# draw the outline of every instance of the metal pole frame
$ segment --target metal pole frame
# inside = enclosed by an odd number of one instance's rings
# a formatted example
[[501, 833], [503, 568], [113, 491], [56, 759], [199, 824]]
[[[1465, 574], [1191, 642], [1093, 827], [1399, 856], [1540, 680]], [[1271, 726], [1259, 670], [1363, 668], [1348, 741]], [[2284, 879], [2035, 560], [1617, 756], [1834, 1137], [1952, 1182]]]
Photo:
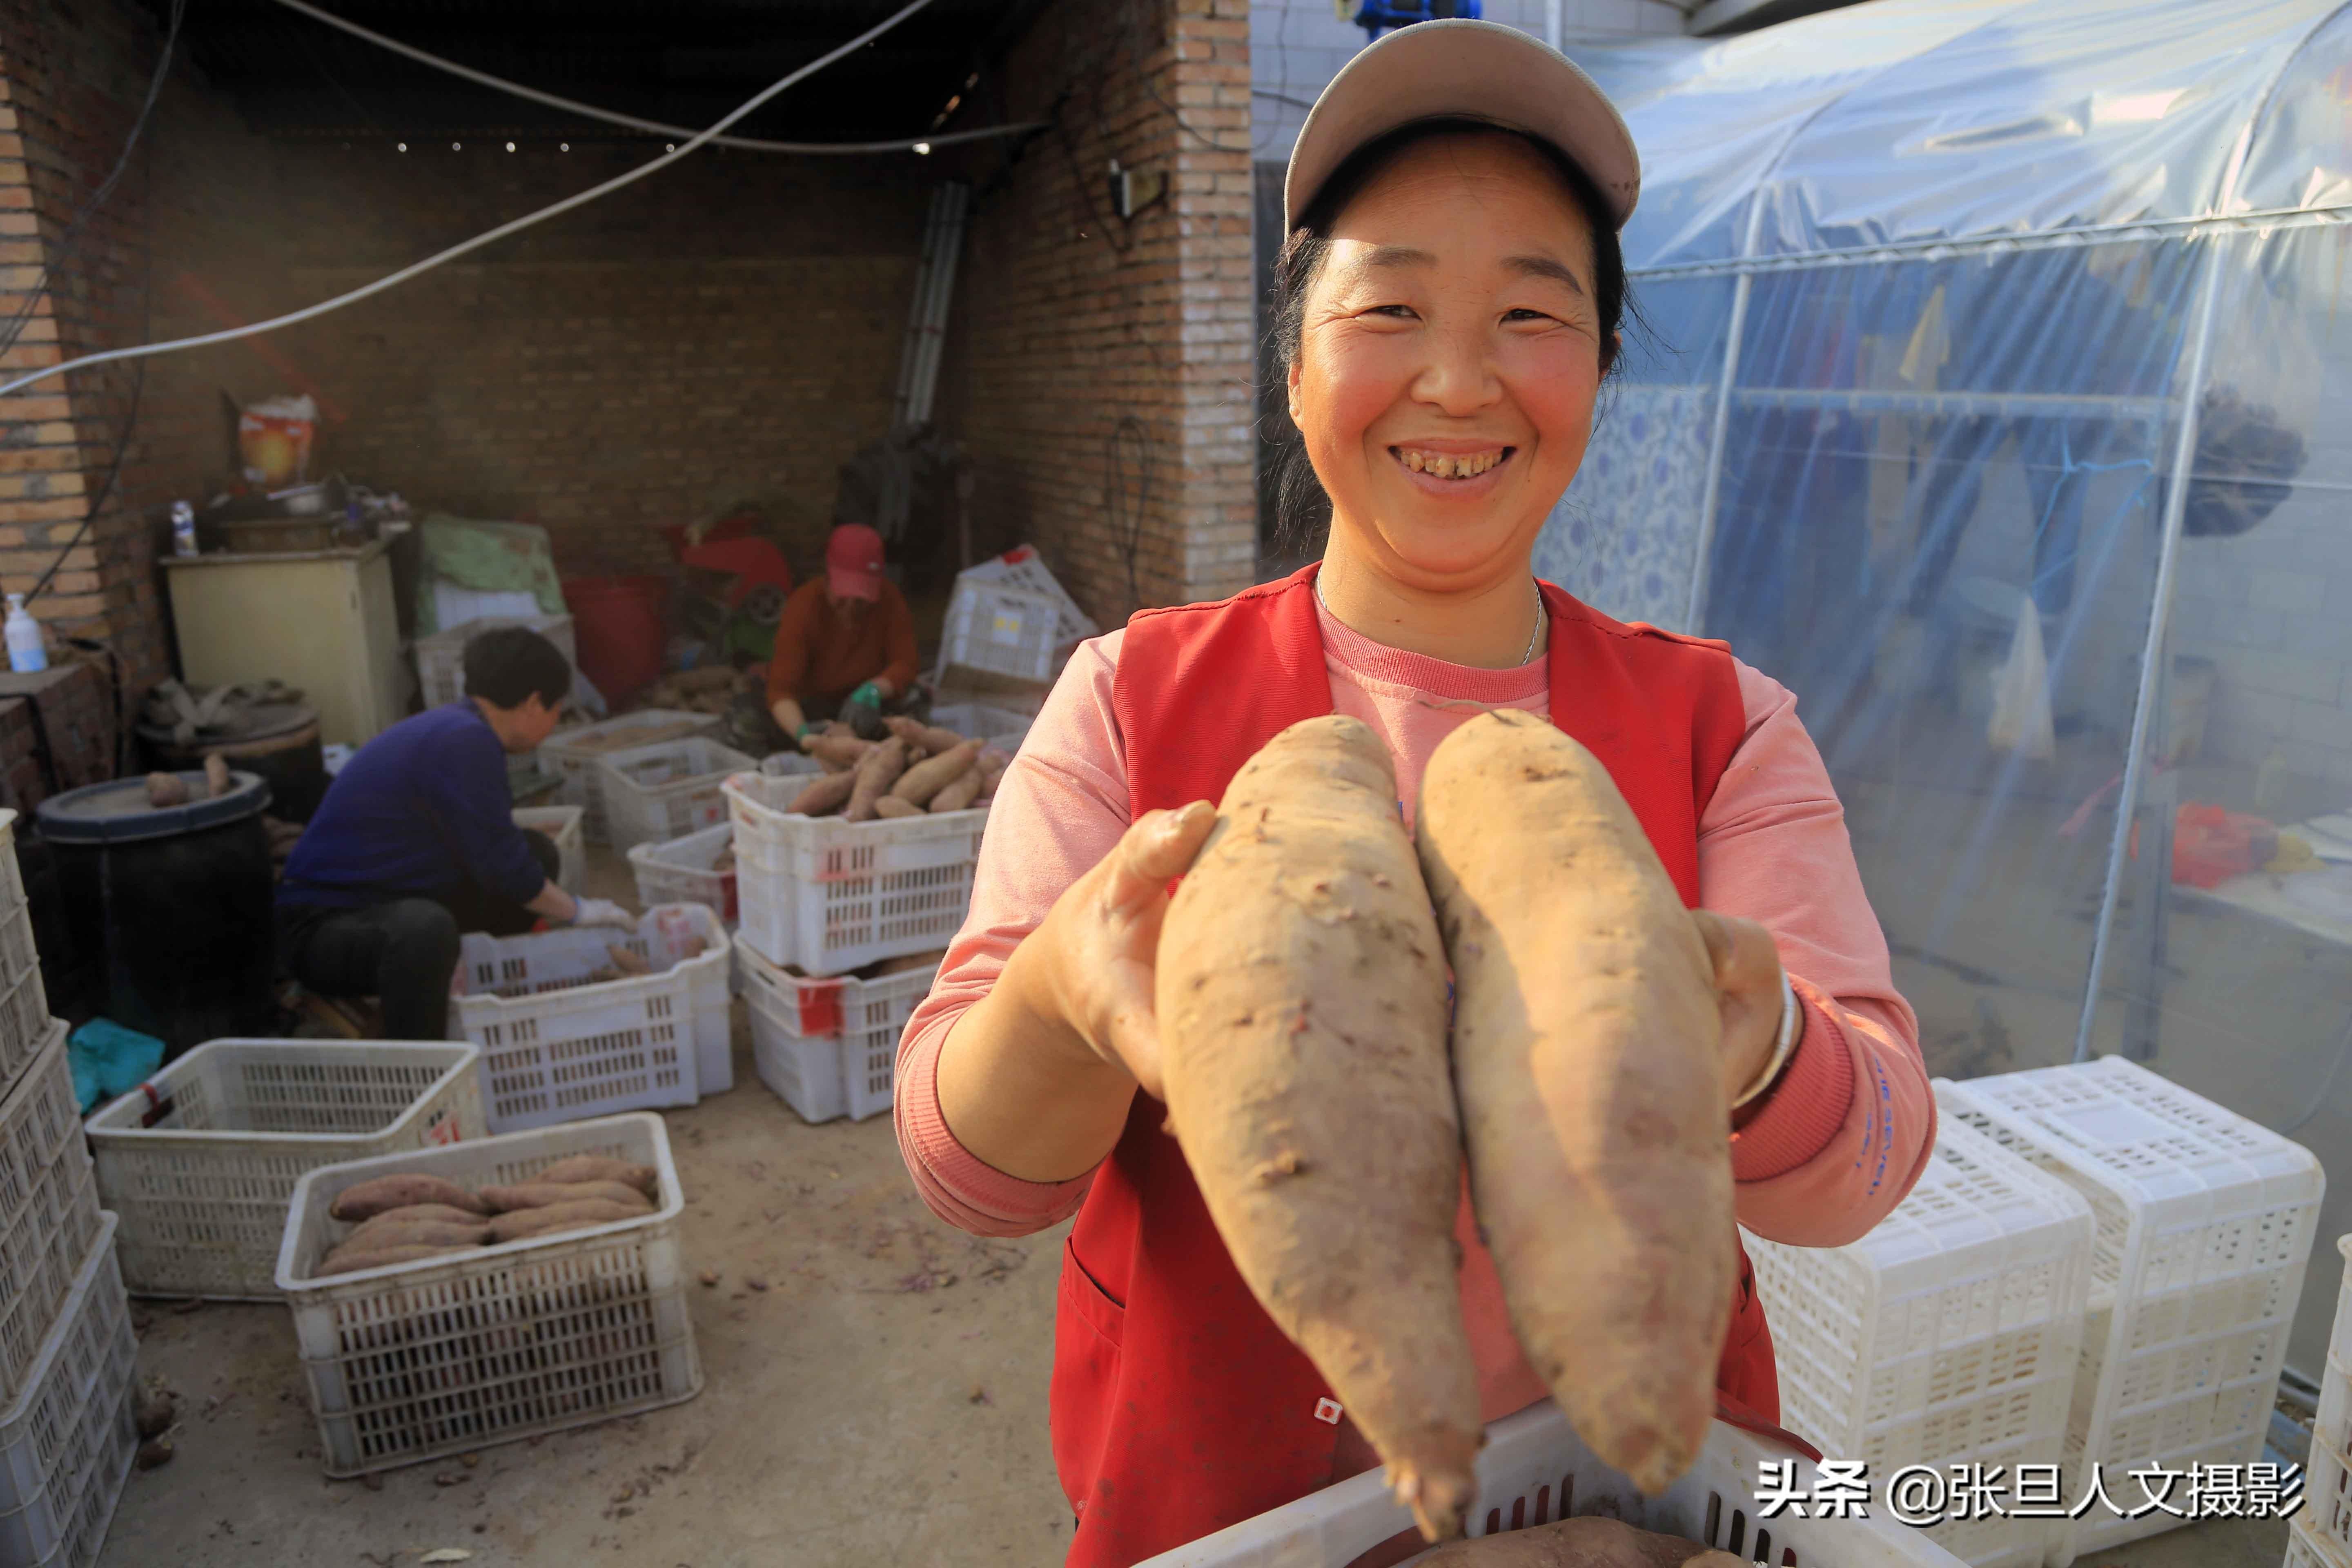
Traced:
[[[1704, 482], [1683, 631], [1693, 636], [1705, 636], [1705, 617], [1711, 588], [1711, 558], [1721, 494], [1722, 468], [1727, 440], [1728, 415], [1738, 368], [1754, 275], [1744, 269], [1736, 275], [1731, 313], [1727, 323], [1724, 358], [1717, 388], [1706, 478]], [[1760, 228], [1764, 190], [1760, 184], [1749, 195], [1749, 212], [1741, 247], [1742, 258], [1752, 256]]]
[[[2165, 672], [2165, 655], [2188, 494], [2190, 486], [2211, 337], [2222, 284], [2221, 263], [2231, 251], [2231, 234], [2221, 231], [2204, 237], [2213, 247], [2207, 259], [2191, 356], [2182, 392], [2183, 408], [2161, 531], [2158, 565], [2125, 767], [2072, 1060], [2089, 1061], [2102, 983], [2132, 831], [2138, 816], [2155, 703]], [[2226, 163], [2211, 211], [2216, 217], [2228, 216], [2256, 136], [2287, 73], [2313, 39], [2352, 5], [2350, 0], [2328, 9], [2285, 55], [2253, 106]], [[2168, 868], [2157, 867], [2153, 884], [2160, 893], [2168, 885]], [[2167, 912], [2153, 900], [2146, 918], [2160, 923]]]

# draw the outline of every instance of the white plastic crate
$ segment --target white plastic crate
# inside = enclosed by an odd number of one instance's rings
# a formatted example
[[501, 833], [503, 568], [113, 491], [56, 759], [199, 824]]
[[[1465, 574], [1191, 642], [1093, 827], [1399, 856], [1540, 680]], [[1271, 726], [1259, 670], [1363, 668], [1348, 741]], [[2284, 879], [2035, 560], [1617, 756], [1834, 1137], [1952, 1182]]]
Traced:
[[814, 1123], [843, 1117], [859, 1121], [890, 1109], [898, 1040], [908, 1020], [934, 982], [937, 963], [869, 980], [798, 976], [765, 960], [739, 939], [737, 957], [751, 1028], [755, 1068], [760, 1079], [804, 1121]]
[[662, 843], [726, 822], [729, 815], [719, 788], [730, 773], [757, 768], [759, 760], [704, 736], [613, 752], [602, 759], [600, 789], [608, 843], [623, 851], [641, 844]]
[[1003, 584], [1050, 597], [1057, 606], [1055, 637], [1057, 646], [1066, 647], [1097, 634], [1097, 624], [1087, 617], [1048, 569], [1034, 546], [1024, 544], [960, 573], [958, 578]]
[[2307, 1510], [2297, 1515], [2290, 1521], [2289, 1542], [2282, 1568], [2345, 1568], [2345, 1559], [2328, 1547], [2324, 1540], [2313, 1531], [2308, 1522], [2310, 1515]]
[[96, 1159], [100, 1198], [121, 1216], [121, 1268], [130, 1288], [143, 1294], [231, 1300], [276, 1300], [275, 1272], [290, 1194], [301, 1174], [320, 1165], [487, 1136], [479, 1048], [465, 1043], [226, 1039], [205, 1043], [162, 1068], [146, 1084], [100, 1109], [86, 1124]]
[[51, 1022], [31, 925], [29, 907], [15, 851], [14, 836], [18, 812], [0, 807], [0, 1094], [13, 1084], [45, 1044]]
[[560, 779], [555, 803], [583, 807], [583, 831], [589, 843], [607, 843], [603, 807], [601, 762], [607, 756], [626, 748], [625, 738], [630, 731], [688, 725], [680, 735], [716, 734], [725, 724], [724, 717], [674, 710], [642, 710], [596, 723], [559, 731], [538, 749], [540, 768]]
[[2305, 1510], [2296, 1518], [2298, 1528], [2308, 1530], [2334, 1566], [2352, 1558], [2352, 1236], [2337, 1237], [2336, 1247], [2345, 1262], [2306, 1469]]
[[585, 876], [584, 807], [577, 805], [517, 807], [510, 815], [517, 826], [547, 834], [558, 850], [560, 868], [555, 880], [569, 892], [581, 888]]
[[[1801, 1247], [1745, 1237], [1777, 1352], [1782, 1424], [1832, 1457], [1866, 1461], [1871, 1476], [1885, 1478], [1905, 1465], [2055, 1465], [2061, 1460], [2084, 1327], [2093, 1230], [2090, 1206], [2077, 1193], [1955, 1118], [1944, 1120], [1928, 1164], [1905, 1202], [1860, 1241], [1839, 1248]], [[2028, 1568], [2042, 1563], [2056, 1522], [2001, 1517], [1943, 1522], [1926, 1533], [1974, 1568]]]
[[66, 1025], [58, 1023], [32, 1065], [0, 1101], [0, 1134], [8, 1141], [0, 1165], [6, 1176], [0, 1187], [0, 1402], [18, 1392], [100, 1225], [94, 1173], [85, 1146], [66, 1057]]
[[[1479, 1489], [1468, 1532], [1474, 1539], [1594, 1513], [1727, 1552], [1743, 1561], [1805, 1568], [1962, 1568], [1958, 1559], [1876, 1508], [1864, 1520], [1757, 1518], [1758, 1465], [1766, 1459], [1790, 1461], [1799, 1495], [1811, 1491], [1817, 1473], [1812, 1464], [1753, 1435], [1717, 1422], [1694, 1467], [1658, 1498], [1645, 1500], [1631, 1482], [1591, 1456], [1549, 1400], [1489, 1425], [1476, 1464]], [[1360, 1555], [1414, 1528], [1411, 1514], [1391, 1498], [1376, 1468], [1149, 1560], [1139, 1568], [1344, 1568]]]
[[944, 621], [937, 677], [943, 681], [950, 669], [961, 669], [1024, 683], [1049, 685], [1056, 668], [1058, 606], [1053, 597], [1006, 584], [962, 577], [956, 584]]
[[929, 722], [955, 731], [968, 738], [978, 738], [1006, 752], [1016, 752], [1034, 721], [1028, 715], [1012, 708], [982, 703], [952, 703], [933, 706]]
[[493, 616], [468, 621], [415, 639], [414, 648], [424, 707], [430, 708], [451, 702], [465, 694], [462, 666], [464, 647], [475, 635], [497, 627], [521, 626], [541, 633], [561, 650], [568, 663], [577, 669], [577, 659], [572, 616], [566, 615], [518, 617]]
[[[470, 932], [463, 936], [452, 1004], [452, 1028], [481, 1047], [483, 1092], [489, 1131], [498, 1134], [632, 1110], [694, 1104], [700, 1095], [731, 1089], [728, 934], [713, 910], [673, 903], [646, 911], [634, 932], [619, 928], [569, 928], [505, 938]], [[654, 973], [598, 981], [592, 976], [613, 966], [610, 946], [633, 950], [654, 966]]]
[[23, 1390], [0, 1415], [0, 1562], [30, 1564], [86, 1564], [93, 1561], [139, 1444], [131, 1406], [137, 1356], [128, 1302], [114, 1255], [115, 1215], [102, 1215], [99, 1229], [80, 1258], [63, 1309], [44, 1338]]
[[740, 939], [771, 963], [795, 966], [812, 975], [837, 975], [878, 961], [945, 947], [961, 925], [969, 906], [973, 871], [987, 816], [984, 805], [956, 812], [859, 822], [791, 814], [783, 809], [805, 782], [801, 776], [763, 772], [733, 775], [724, 785], [735, 829]]
[[627, 853], [641, 904], [649, 907], [661, 903], [688, 902], [702, 904], [715, 910], [731, 933], [739, 921], [736, 874], [731, 865], [725, 870], [716, 868], [720, 858], [731, 851], [733, 833], [731, 823], [724, 822], [666, 842], [635, 845]]
[[[2130, 1470], [2260, 1461], [2290, 1327], [2305, 1276], [2325, 1180], [2310, 1152], [2119, 1057], [1936, 1086], [1941, 1115], [1973, 1125], [2072, 1186], [2090, 1203], [2095, 1226], [2087, 1318], [2063, 1462], [2069, 1504], [2088, 1493], [2087, 1463], [2099, 1463], [2104, 1494], [2126, 1510], [2146, 1501]], [[2068, 1525], [2046, 1556], [2052, 1568], [2183, 1522], [2159, 1509], [2132, 1520], [2099, 1507]]]
[[[348, 1478], [656, 1408], [693, 1397], [703, 1383], [690, 1322], [681, 1243], [683, 1197], [661, 1118], [641, 1112], [342, 1164], [309, 1172], [296, 1186], [276, 1275], [289, 1307], [329, 1476]], [[328, 1215], [334, 1196], [361, 1181], [394, 1173], [431, 1173], [472, 1188], [528, 1181], [557, 1160], [578, 1154], [603, 1155], [654, 1166], [659, 1176], [656, 1212], [560, 1236], [527, 1238], [450, 1256], [313, 1280], [313, 1267], [353, 1228]]]

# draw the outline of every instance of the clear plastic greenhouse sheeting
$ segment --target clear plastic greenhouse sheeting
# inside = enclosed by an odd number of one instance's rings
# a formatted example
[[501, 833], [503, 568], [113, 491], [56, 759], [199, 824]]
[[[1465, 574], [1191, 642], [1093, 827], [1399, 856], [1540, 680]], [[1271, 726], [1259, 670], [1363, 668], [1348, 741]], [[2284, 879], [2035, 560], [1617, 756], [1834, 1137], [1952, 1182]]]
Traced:
[[1648, 332], [1633, 331], [1583, 468], [1538, 543], [1538, 568], [1611, 614], [1727, 638], [1739, 656], [1790, 687], [1829, 765], [1932, 1071], [1962, 1078], [2119, 1050], [2315, 1149], [2335, 1179], [2289, 1360], [2319, 1373], [2336, 1297], [2332, 1238], [2352, 1229], [2352, 6], [2327, 0], [2150, 4], [2146, 0], [1881, 0], [1718, 44], [1677, 39], [1572, 52], [1623, 105], [1645, 156], [1643, 205], [1625, 237]]

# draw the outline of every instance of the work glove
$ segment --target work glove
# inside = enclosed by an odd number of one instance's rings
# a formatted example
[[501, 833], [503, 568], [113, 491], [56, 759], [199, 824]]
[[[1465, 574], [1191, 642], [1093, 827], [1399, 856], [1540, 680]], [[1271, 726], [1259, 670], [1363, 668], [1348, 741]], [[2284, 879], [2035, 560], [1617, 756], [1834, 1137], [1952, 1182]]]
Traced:
[[841, 716], [859, 739], [879, 740], [886, 731], [880, 718], [881, 694], [875, 682], [868, 681], [856, 688], [844, 701], [841, 708]]
[[577, 927], [606, 926], [635, 930], [638, 920], [625, 908], [614, 900], [593, 898], [575, 898], [575, 916], [572, 923]]
[[822, 734], [825, 726], [814, 722], [803, 722], [793, 733], [793, 740], [796, 749], [805, 750], [808, 741], [813, 737]]

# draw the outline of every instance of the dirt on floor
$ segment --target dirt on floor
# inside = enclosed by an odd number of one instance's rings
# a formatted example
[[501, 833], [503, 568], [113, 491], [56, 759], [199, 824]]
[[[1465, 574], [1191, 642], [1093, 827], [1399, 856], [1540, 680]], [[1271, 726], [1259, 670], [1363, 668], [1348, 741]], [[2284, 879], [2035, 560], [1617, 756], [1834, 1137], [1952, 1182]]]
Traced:
[[911, 1192], [887, 1118], [808, 1126], [753, 1078], [739, 1010], [735, 1089], [666, 1117], [687, 1205], [684, 1250], [690, 1279], [713, 1269], [717, 1284], [688, 1286], [705, 1385], [685, 1405], [353, 1481], [326, 1480], [288, 1312], [282, 1306], [138, 1302], [142, 1374], [158, 1375], [180, 1395], [173, 1460], [131, 1479], [100, 1561], [105, 1568], [358, 1564], [403, 1568], [439, 1547], [471, 1552], [471, 1564], [787, 1565], [1047, 1563], [1060, 1560], [1070, 1529], [1047, 1449], [1045, 1402], [1061, 1229], [1014, 1243], [968, 1237], [932, 1218]]

